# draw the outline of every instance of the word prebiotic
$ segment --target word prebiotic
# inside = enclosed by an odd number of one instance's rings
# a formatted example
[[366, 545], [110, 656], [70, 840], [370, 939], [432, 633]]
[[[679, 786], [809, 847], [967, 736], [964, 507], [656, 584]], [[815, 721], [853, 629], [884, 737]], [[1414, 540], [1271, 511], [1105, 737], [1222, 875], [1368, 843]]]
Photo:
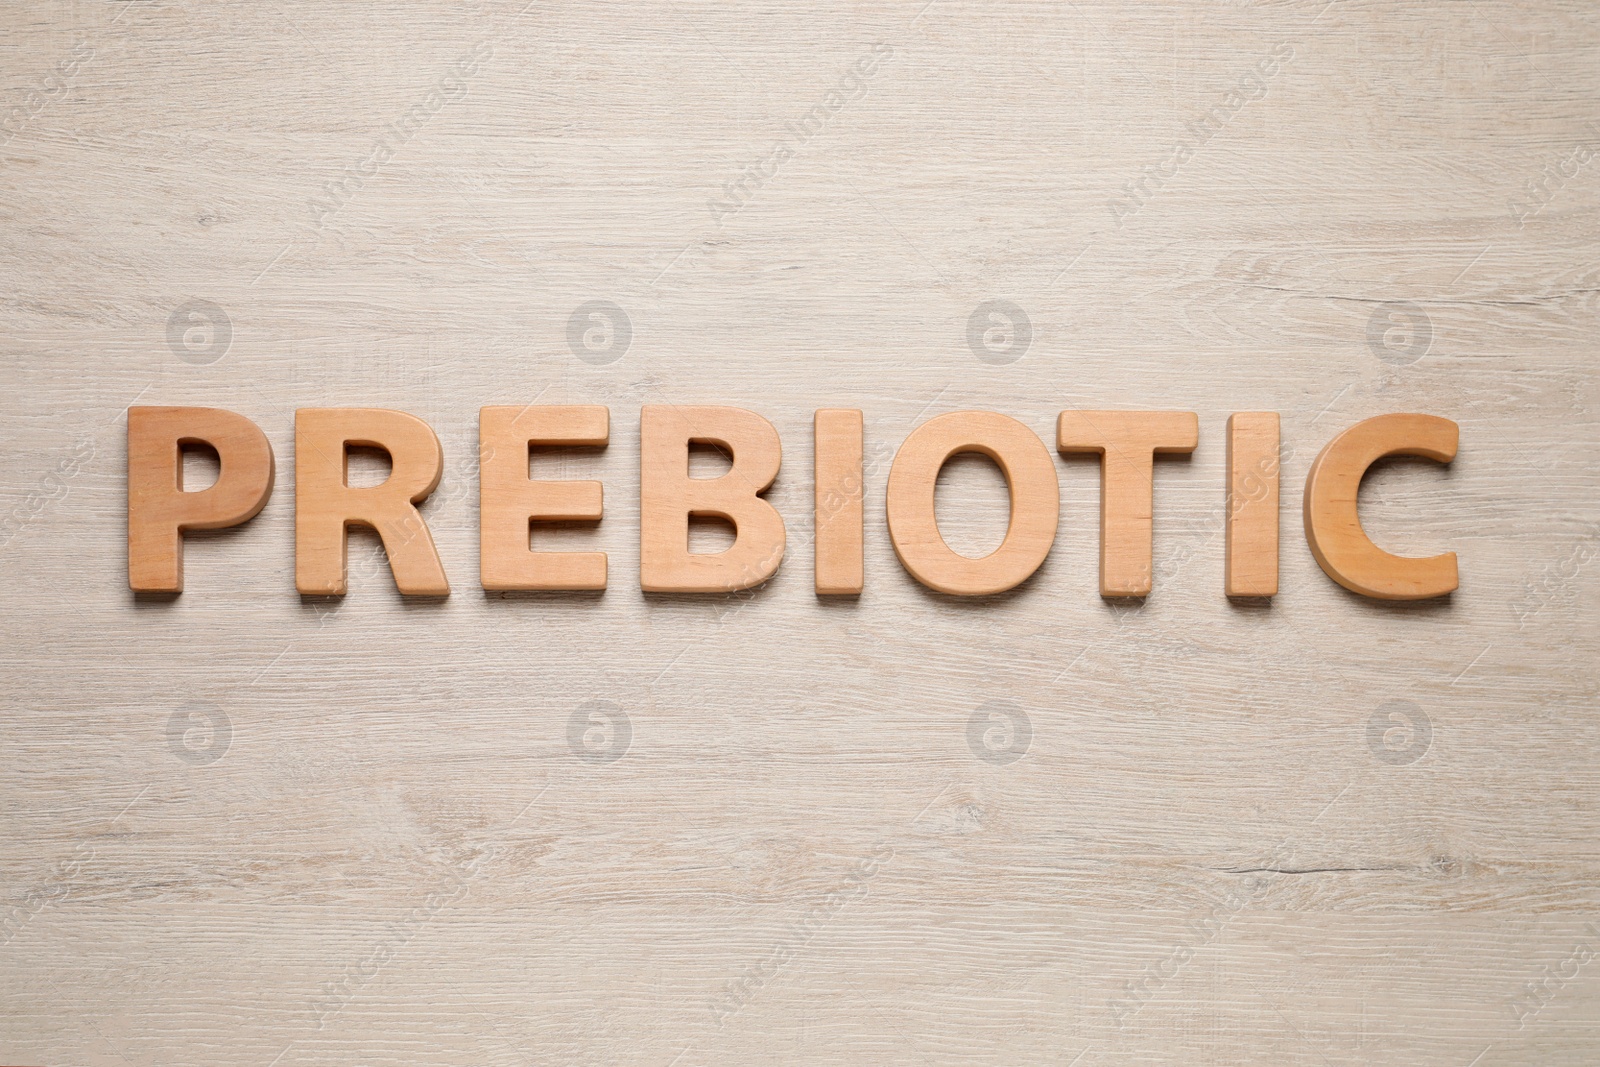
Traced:
[[[1034, 573], [1054, 545], [1060, 506], [1056, 465], [1041, 439], [1016, 419], [986, 410], [938, 415], [915, 429], [900, 446], [887, 480], [886, 511], [889, 534], [902, 565], [920, 583], [947, 594], [976, 597], [1011, 590]], [[646, 406], [641, 410], [640, 579], [644, 591], [721, 594], [758, 586], [778, 570], [786, 545], [785, 521], [763, 496], [780, 471], [780, 435], [764, 417], [745, 409], [715, 406]], [[369, 526], [379, 534], [401, 594], [447, 597], [450, 585], [418, 506], [439, 484], [444, 462], [438, 437], [425, 422], [405, 412], [364, 408], [311, 408], [295, 415], [295, 576], [302, 596], [344, 595], [348, 528]], [[214, 408], [142, 406], [128, 411], [128, 529], [130, 586], [137, 592], [181, 592], [184, 531], [228, 527], [247, 521], [265, 507], [275, 483], [273, 449], [257, 425], [237, 413]], [[596, 481], [530, 479], [529, 453], [537, 447], [607, 446], [610, 414], [604, 406], [487, 406], [480, 411], [480, 582], [488, 591], [601, 590], [608, 584], [605, 553], [533, 551], [530, 532], [541, 522], [601, 521], [604, 486]], [[1446, 595], [1458, 586], [1456, 555], [1399, 558], [1378, 548], [1362, 531], [1357, 508], [1359, 484], [1370, 465], [1386, 456], [1417, 456], [1448, 464], [1458, 449], [1457, 423], [1427, 414], [1387, 414], [1363, 421], [1336, 435], [1311, 465], [1304, 489], [1304, 529], [1309, 548], [1327, 575], [1356, 594], [1408, 601]], [[1198, 443], [1199, 420], [1193, 412], [1067, 410], [1057, 418], [1056, 449], [1100, 456], [1100, 592], [1105, 597], [1144, 597], [1151, 591], [1154, 457], [1194, 451]], [[1244, 412], [1227, 420], [1224, 593], [1232, 597], [1271, 597], [1277, 593], [1279, 545], [1279, 417], [1274, 412]], [[863, 590], [863, 414], [857, 409], [821, 409], [814, 418], [815, 591], [820, 595], [857, 595]], [[938, 473], [952, 456], [975, 452], [991, 458], [1006, 478], [1010, 500], [1009, 528], [1000, 547], [980, 559], [950, 550], [936, 524], [934, 500]], [[347, 485], [347, 455], [352, 446], [383, 449], [392, 461], [388, 479], [372, 488]], [[691, 553], [687, 534], [693, 517], [716, 517], [733, 524], [734, 543], [720, 553]], [[217, 481], [204, 490], [184, 491], [182, 449], [209, 445], [221, 460]], [[731, 469], [715, 479], [689, 476], [689, 452], [694, 443], [717, 445], [731, 457]]]

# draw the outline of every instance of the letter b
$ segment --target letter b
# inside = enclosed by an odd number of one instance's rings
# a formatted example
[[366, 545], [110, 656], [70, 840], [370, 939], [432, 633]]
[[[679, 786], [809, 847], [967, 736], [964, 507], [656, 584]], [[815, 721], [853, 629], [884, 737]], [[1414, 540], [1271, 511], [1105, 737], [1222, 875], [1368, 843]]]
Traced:
[[[785, 527], [775, 508], [760, 496], [774, 481], [781, 465], [781, 441], [769, 421], [750, 411], [734, 407], [647, 405], [641, 410], [641, 588], [653, 592], [734, 592], [759, 585], [777, 571], [785, 548]], [[691, 553], [687, 542], [690, 516], [718, 517], [733, 523], [736, 533], [734, 544], [721, 554]], [[730, 471], [714, 479], [694, 478], [689, 475], [689, 444], [710, 442], [727, 450], [733, 458]]]

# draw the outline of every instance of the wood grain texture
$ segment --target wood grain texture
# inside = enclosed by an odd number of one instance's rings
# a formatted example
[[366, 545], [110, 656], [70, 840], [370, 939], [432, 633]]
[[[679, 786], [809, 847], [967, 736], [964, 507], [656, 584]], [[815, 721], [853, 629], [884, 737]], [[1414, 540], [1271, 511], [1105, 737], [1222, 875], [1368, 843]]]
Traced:
[[[372, 408], [298, 408], [295, 413], [295, 582], [298, 593], [308, 596], [346, 595], [348, 584], [348, 530], [360, 526], [374, 531], [381, 541], [397, 592], [406, 596], [448, 597], [450, 586], [426, 522], [417, 506], [437, 489], [443, 472], [443, 457], [438, 437], [426, 422], [407, 412]], [[389, 470], [373, 485], [350, 485], [350, 453], [357, 448], [376, 450], [385, 456]]]
[[1228, 596], [1269, 598], [1277, 594], [1281, 544], [1280, 465], [1281, 442], [1279, 414], [1275, 412], [1237, 412], [1229, 416], [1226, 426], [1226, 470], [1224, 542], [1224, 591]]
[[1149, 411], [1098, 411], [1068, 410], [1058, 415], [1056, 445], [1063, 454], [1092, 454], [1100, 458], [1100, 592], [1103, 597], [1147, 597], [1151, 592], [1153, 575], [1154, 457], [1160, 455], [1189, 455], [1198, 446], [1199, 422], [1195, 412]]
[[[710, 405], [661, 404], [644, 406], [640, 414], [640, 463], [639, 588], [654, 593], [729, 593], [746, 591], [764, 583], [780, 567], [786, 547], [785, 520], [762, 494], [770, 488], [782, 466], [782, 440], [767, 418], [744, 408]], [[732, 528], [733, 542], [717, 553], [697, 551], [689, 533], [695, 518], [720, 520]], [[691, 453], [696, 444], [719, 450], [729, 460], [727, 470], [713, 477], [697, 477], [693, 472]]]
[[[183, 587], [183, 537], [188, 530], [219, 529], [239, 525], [258, 514], [271, 495], [276, 467], [270, 444], [260, 428], [244, 417], [221, 409], [150, 406], [132, 406], [127, 411], [128, 584], [137, 593], [179, 594]], [[185, 486], [185, 446], [203, 446], [217, 457], [217, 474], [206, 487]]]
[[[898, 557], [907, 572], [929, 588], [945, 594], [972, 597], [997, 595], [1011, 590], [1033, 576], [1050, 552], [1058, 530], [1060, 507], [1058, 476], [1048, 450], [1026, 425], [1006, 415], [982, 410], [942, 414], [917, 427], [897, 449], [885, 491], [886, 526]], [[1007, 487], [1007, 528], [1000, 545], [976, 559], [952, 550], [939, 530], [936, 506], [939, 475], [952, 456], [981, 453], [999, 469]]]
[[529, 480], [530, 451], [536, 447], [567, 446], [604, 447], [609, 439], [609, 411], [601, 405], [543, 406], [488, 406], [480, 410], [479, 467], [480, 583], [486, 591], [604, 590], [608, 582], [607, 557], [600, 552], [547, 552], [530, 550], [530, 531], [547, 522], [600, 522], [603, 518], [604, 483], [594, 480]]
[[1360, 486], [1367, 472], [1377, 461], [1391, 457], [1418, 457], [1445, 465], [1456, 457], [1460, 427], [1448, 418], [1410, 413], [1389, 413], [1364, 420], [1340, 432], [1323, 448], [1308, 471], [1303, 496], [1303, 524], [1307, 545], [1325, 573], [1344, 587], [1364, 596], [1388, 600], [1416, 600], [1448, 595], [1460, 585], [1456, 555], [1451, 551], [1424, 558], [1398, 556], [1380, 549], [1363, 530], [1359, 512]]
[[814, 587], [819, 596], [860, 595], [864, 586], [864, 419], [861, 410], [819, 408], [813, 416], [813, 517]]
[[[1501, 2], [713, 4], [5, 3], [1, 38], [0, 479], [4, 715], [0, 717], [0, 1063], [117, 1065], [704, 1064], [1358, 1064], [1588, 1067], [1600, 1054], [1600, 724], [1597, 720], [1600, 268], [1600, 27], [1587, 0]], [[1003, 412], [1049, 442], [1061, 409], [1196, 411], [1199, 447], [1157, 465], [1152, 595], [1126, 604], [1097, 596], [1097, 458], [1057, 456], [1062, 522], [1044, 566], [1009, 594], [968, 600], [930, 592], [903, 572], [884, 529], [884, 489], [894, 451], [917, 424], [956, 410]], [[717, 597], [639, 591], [639, 410], [669, 404], [742, 406], [770, 420], [786, 447], [770, 500], [790, 539], [782, 567], [761, 589]], [[344, 599], [294, 593], [294, 410], [348, 405], [413, 412], [439, 434], [444, 474], [422, 509], [454, 593], [443, 601], [399, 597], [373, 534], [355, 531]], [[126, 589], [125, 409], [131, 404], [225, 407], [257, 422], [279, 458], [278, 489], [249, 524], [186, 537], [184, 594], [145, 602]], [[531, 477], [604, 483], [603, 522], [539, 533], [540, 550], [607, 553], [605, 593], [485, 594], [478, 586], [478, 409], [532, 403], [609, 407], [610, 446], [535, 454]], [[1457, 421], [1456, 460], [1383, 462], [1361, 486], [1362, 524], [1390, 552], [1458, 555], [1461, 588], [1437, 602], [1376, 603], [1326, 578], [1292, 518], [1311, 461], [1338, 430], [1396, 410]], [[1279, 592], [1268, 607], [1223, 597], [1225, 422], [1237, 410], [1281, 413], [1286, 511]], [[819, 407], [864, 412], [865, 592], [857, 599], [814, 595], [809, 437]], [[1004, 536], [1005, 486], [982, 457], [957, 457], [942, 475], [935, 510], [952, 549], [979, 557]], [[383, 475], [355, 456], [352, 482]]]

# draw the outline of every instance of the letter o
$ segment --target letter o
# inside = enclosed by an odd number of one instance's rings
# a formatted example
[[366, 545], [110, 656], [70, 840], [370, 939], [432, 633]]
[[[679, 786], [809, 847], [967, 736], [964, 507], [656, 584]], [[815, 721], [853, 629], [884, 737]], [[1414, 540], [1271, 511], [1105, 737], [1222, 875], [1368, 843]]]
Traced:
[[[938, 416], [914, 430], [897, 453], [888, 479], [886, 512], [891, 539], [902, 565], [918, 582], [943, 593], [965, 596], [989, 595], [1011, 589], [1030, 577], [1045, 559], [1053, 545], [1059, 518], [1059, 487], [1053, 459], [1041, 439], [1019, 421], [994, 412], [967, 411]], [[1009, 486], [1010, 516], [1006, 536], [997, 550], [978, 560], [951, 551], [938, 530], [934, 505], [935, 487], [940, 470], [952, 456], [968, 452], [986, 455], [999, 466]]]

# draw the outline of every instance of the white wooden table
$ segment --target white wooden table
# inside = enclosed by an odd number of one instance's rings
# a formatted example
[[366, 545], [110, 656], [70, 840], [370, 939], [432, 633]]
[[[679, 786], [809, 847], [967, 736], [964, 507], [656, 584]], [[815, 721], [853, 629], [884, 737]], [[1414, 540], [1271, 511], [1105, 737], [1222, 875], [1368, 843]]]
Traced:
[[[9, 1064], [1204, 1064], [1589, 1065], [1600, 1059], [1600, 734], [1596, 716], [1600, 215], [1600, 23], [1588, 2], [886, 4], [126, 3], [5, 3], [0, 148], [0, 573], [6, 585], [0, 733], [0, 1061]], [[1202, 430], [1194, 457], [1157, 463], [1154, 595], [1115, 604], [1096, 595], [1098, 472], [1092, 458], [1061, 458], [1062, 529], [1043, 570], [1014, 593], [971, 603], [924, 591], [899, 568], [883, 525], [883, 486], [895, 447], [926, 417], [970, 408], [1007, 412], [1044, 436], [1064, 407], [1195, 410]], [[778, 576], [751, 598], [647, 597], [638, 590], [638, 410], [645, 403], [722, 403], [758, 410], [781, 431], [786, 462], [770, 497], [788, 521], [790, 554]], [[293, 585], [293, 410], [342, 405], [401, 408], [436, 428], [448, 469], [425, 513], [455, 590], [446, 602], [401, 602], [373, 537], [355, 535], [344, 602], [301, 601]], [[605, 481], [605, 521], [540, 540], [610, 553], [604, 595], [486, 596], [477, 584], [477, 408], [534, 401], [609, 405], [611, 446], [538, 459], [538, 470]], [[247, 527], [190, 538], [183, 596], [137, 603], [125, 587], [125, 409], [132, 403], [223, 406], [256, 420], [278, 453], [278, 490]], [[1315, 452], [1342, 427], [1393, 410], [1431, 412], [1461, 424], [1458, 460], [1384, 465], [1362, 492], [1367, 529], [1394, 552], [1460, 554], [1461, 589], [1445, 602], [1393, 605], [1351, 596], [1319, 571], [1300, 534], [1299, 495]], [[1240, 409], [1283, 413], [1283, 590], [1269, 608], [1222, 596], [1223, 426]], [[866, 593], [824, 603], [811, 592], [811, 411], [824, 405], [865, 410], [868, 464]], [[950, 543], [981, 555], [1005, 529], [1004, 486], [985, 460], [950, 465], [939, 505]], [[1022, 309], [1028, 330], [979, 316], [990, 300]], [[623, 309], [608, 322], [571, 316], [593, 300]]]

